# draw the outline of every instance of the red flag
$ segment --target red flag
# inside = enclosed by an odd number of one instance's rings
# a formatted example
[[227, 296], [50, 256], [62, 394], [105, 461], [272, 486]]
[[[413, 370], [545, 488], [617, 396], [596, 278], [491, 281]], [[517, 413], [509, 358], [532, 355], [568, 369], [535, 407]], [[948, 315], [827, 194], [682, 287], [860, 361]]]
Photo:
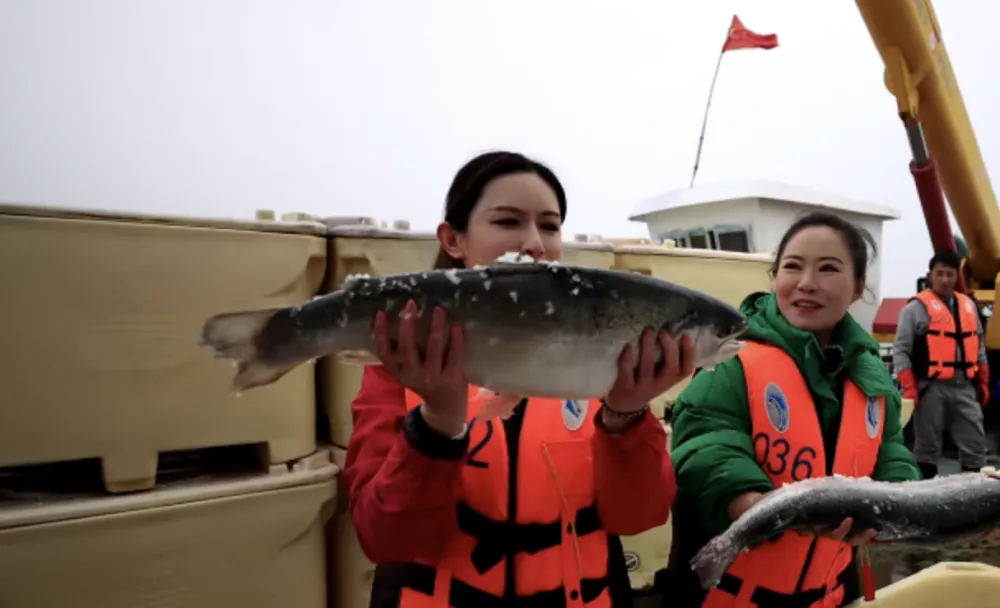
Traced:
[[736, 15], [734, 15], [729, 31], [727, 39], [722, 50], [723, 52], [747, 49], [772, 49], [778, 47], [778, 39], [776, 34], [759, 34], [747, 29]]

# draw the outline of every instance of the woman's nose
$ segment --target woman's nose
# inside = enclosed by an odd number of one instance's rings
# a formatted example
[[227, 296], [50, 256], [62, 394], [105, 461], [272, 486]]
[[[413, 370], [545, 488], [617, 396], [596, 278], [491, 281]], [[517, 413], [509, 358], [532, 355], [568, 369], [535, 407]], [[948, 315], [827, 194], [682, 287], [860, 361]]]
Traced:
[[522, 254], [530, 255], [533, 259], [538, 260], [544, 258], [546, 251], [541, 236], [536, 229], [532, 229], [522, 245]]
[[815, 274], [812, 270], [807, 270], [800, 275], [800, 279], [797, 287], [802, 290], [808, 292], [815, 291], [817, 287]]

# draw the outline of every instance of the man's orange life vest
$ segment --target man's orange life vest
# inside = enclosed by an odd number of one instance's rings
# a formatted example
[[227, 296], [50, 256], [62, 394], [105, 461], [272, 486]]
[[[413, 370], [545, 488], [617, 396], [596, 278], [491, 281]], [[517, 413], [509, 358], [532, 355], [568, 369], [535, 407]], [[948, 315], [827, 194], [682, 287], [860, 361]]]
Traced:
[[[922, 371], [921, 376], [938, 380], [947, 380], [954, 378], [956, 370], [963, 369], [967, 378], [974, 378], [978, 370], [978, 360], [980, 343], [978, 333], [978, 313], [975, 302], [965, 294], [955, 292], [958, 316], [958, 325], [947, 303], [942, 300], [930, 289], [919, 292], [914, 298], [922, 302], [927, 311], [929, 322], [926, 338], [926, 352], [919, 357], [926, 357], [926, 361], [920, 361], [914, 366]], [[957, 347], [960, 340], [962, 345], [963, 361], [957, 359]]]
[[[453, 538], [440, 562], [417, 565], [402, 590], [399, 608], [486, 608], [503, 605], [508, 559], [513, 556], [516, 597], [527, 604], [573, 608], [611, 608], [608, 573], [608, 536], [604, 533], [597, 514], [593, 452], [594, 416], [600, 408], [600, 401], [570, 401], [531, 398], [524, 409], [524, 420], [519, 439], [515, 522], [508, 522], [509, 477], [506, 439], [501, 419], [475, 420], [475, 415], [484, 404], [477, 388], [471, 386], [469, 408], [469, 448], [461, 478], [458, 512], [459, 533]], [[407, 408], [419, 406], [420, 398], [407, 390]]]
[[[745, 373], [756, 460], [775, 486], [827, 475], [827, 463], [821, 427], [809, 388], [792, 358], [775, 346], [748, 342], [739, 354]], [[841, 605], [844, 593], [843, 585], [852, 559], [852, 550], [848, 544], [822, 538], [810, 538], [789, 530], [777, 539], [740, 554], [715, 588], [709, 590], [702, 608], [744, 608], [782, 606], [834, 608]], [[833, 464], [833, 474], [856, 477], [870, 476], [874, 470], [881, 441], [885, 411], [885, 398], [868, 398], [848, 379], [844, 388], [842, 416]]]

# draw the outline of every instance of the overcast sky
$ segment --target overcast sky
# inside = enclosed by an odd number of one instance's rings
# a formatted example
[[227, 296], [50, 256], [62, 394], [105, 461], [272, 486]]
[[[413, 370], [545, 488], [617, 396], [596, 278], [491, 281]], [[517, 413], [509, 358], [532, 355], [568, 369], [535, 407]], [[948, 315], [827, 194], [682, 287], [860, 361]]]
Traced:
[[[0, 0], [0, 201], [246, 218], [259, 208], [329, 215], [360, 214], [411, 221], [415, 228], [432, 228], [440, 218], [443, 195], [456, 168], [485, 148], [509, 147], [549, 162], [564, 181], [571, 199], [566, 234], [645, 235], [645, 226], [626, 219], [636, 201], [688, 183], [706, 96], [717, 54], [734, 11], [754, 31], [779, 34], [781, 47], [771, 51], [742, 51], [726, 56], [715, 98], [698, 182], [770, 179], [897, 207], [904, 218], [889, 225], [883, 255], [883, 295], [905, 295], [924, 268], [931, 248], [907, 167], [910, 151], [892, 99], [883, 86], [883, 67], [853, 2], [826, 0], [715, 0], [699, 3], [670, 0], [419, 0]], [[992, 0], [939, 0], [936, 11], [987, 164], [996, 182], [1000, 157], [1000, 88], [995, 83], [1000, 5]]]

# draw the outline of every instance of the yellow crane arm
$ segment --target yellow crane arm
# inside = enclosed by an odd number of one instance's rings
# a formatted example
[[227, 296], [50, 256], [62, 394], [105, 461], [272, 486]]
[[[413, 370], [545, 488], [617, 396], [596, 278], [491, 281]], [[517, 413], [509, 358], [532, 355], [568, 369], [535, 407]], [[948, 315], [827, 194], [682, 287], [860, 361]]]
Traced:
[[[1000, 268], [1000, 211], [941, 33], [939, 25], [930, 0], [855, 0], [873, 41], [885, 65], [885, 84], [896, 100], [899, 114], [906, 126], [916, 166], [927, 165], [932, 158], [941, 185], [938, 191], [943, 190], [969, 249], [971, 274], [978, 287], [993, 291]], [[920, 192], [933, 242], [935, 238], [931, 215], [939, 214], [924, 201], [924, 192]], [[947, 218], [942, 205], [941, 214]], [[922, 188], [918, 178], [918, 192]]]

